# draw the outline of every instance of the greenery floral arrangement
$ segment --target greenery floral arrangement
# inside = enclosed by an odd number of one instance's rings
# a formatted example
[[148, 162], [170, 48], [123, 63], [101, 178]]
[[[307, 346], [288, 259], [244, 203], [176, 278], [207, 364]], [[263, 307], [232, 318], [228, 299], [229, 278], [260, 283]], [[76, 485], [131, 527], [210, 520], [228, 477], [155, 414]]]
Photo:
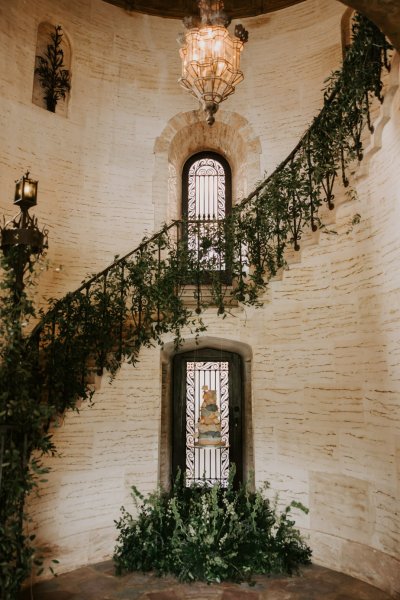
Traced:
[[24, 330], [36, 315], [31, 293], [36, 284], [37, 266], [38, 257], [29, 263], [25, 278], [26, 288], [16, 296], [15, 267], [20, 258], [21, 247], [9, 249], [6, 256], [1, 256], [0, 261], [3, 277], [0, 283], [0, 597], [5, 600], [14, 600], [21, 585], [33, 564], [40, 568], [42, 564], [41, 558], [35, 555], [32, 545], [36, 535], [29, 535], [24, 507], [25, 496], [32, 491], [43, 478], [47, 470], [41, 462], [40, 455], [54, 453], [54, 446], [46, 427], [54, 413], [53, 407], [39, 401], [42, 383], [38, 369], [38, 348], [27, 342]]
[[280, 513], [277, 508], [277, 501], [271, 503], [263, 494], [265, 487], [252, 493], [245, 484], [236, 489], [232, 486], [234, 469], [231, 470], [228, 486], [225, 490], [219, 485], [186, 487], [184, 480], [179, 474], [170, 492], [159, 490], [146, 498], [133, 486], [132, 494], [137, 514], [134, 518], [122, 507], [122, 517], [116, 523], [119, 533], [113, 559], [118, 574], [134, 571], [154, 571], [161, 575], [172, 574], [185, 582], [199, 580], [214, 583], [229, 580], [238, 582], [249, 581], [257, 574], [293, 574], [298, 572], [300, 566], [311, 563], [311, 551], [301, 536], [291, 516], [291, 510], [295, 508], [307, 513], [307, 509], [298, 502], [293, 502]]
[[[382, 33], [364, 17], [356, 15], [353, 27], [353, 43], [347, 53], [341, 70], [334, 73], [327, 82], [324, 94], [324, 107], [286, 160], [243, 201], [234, 207], [228, 218], [213, 229], [197, 232], [199, 243], [195, 253], [187, 244], [189, 223], [174, 222], [149, 239], [144, 239], [140, 246], [82, 284], [80, 288], [61, 299], [50, 300], [48, 312], [36, 315], [29, 293], [33, 285], [34, 263], [30, 264], [25, 291], [15, 303], [15, 275], [12, 265], [20, 259], [12, 253], [1, 261], [3, 275], [0, 298], [0, 451], [0, 593], [3, 600], [15, 600], [18, 589], [36, 561], [41, 564], [31, 548], [33, 538], [24, 526], [24, 500], [45, 472], [40, 462], [40, 455], [56, 452], [50, 432], [53, 421], [67, 409], [76, 409], [78, 400], [92, 398], [93, 391], [89, 383], [91, 371], [107, 369], [113, 377], [124, 359], [135, 366], [141, 347], [162, 344], [165, 333], [172, 333], [179, 347], [183, 329], [198, 334], [205, 329], [199, 313], [211, 303], [202, 295], [205, 287], [211, 292], [211, 302], [222, 316], [232, 299], [257, 306], [270, 277], [283, 265], [286, 246], [299, 250], [303, 232], [309, 228], [316, 231], [321, 225], [319, 209], [325, 202], [330, 209], [334, 207], [334, 185], [339, 178], [345, 186], [349, 185], [347, 171], [351, 162], [363, 159], [362, 132], [365, 125], [372, 129], [368, 109], [374, 96], [381, 100], [383, 68], [389, 68], [387, 55], [390, 47]], [[60, 74], [60, 32], [55, 31], [52, 50], [48, 49], [47, 64], [65, 82], [56, 95], [67, 91], [68, 77]], [[187, 282], [194, 284], [196, 304], [194, 314], [184, 303], [182, 293]], [[41, 320], [29, 335], [24, 334], [26, 320]], [[222, 256], [229, 278], [221, 277], [219, 267]]]

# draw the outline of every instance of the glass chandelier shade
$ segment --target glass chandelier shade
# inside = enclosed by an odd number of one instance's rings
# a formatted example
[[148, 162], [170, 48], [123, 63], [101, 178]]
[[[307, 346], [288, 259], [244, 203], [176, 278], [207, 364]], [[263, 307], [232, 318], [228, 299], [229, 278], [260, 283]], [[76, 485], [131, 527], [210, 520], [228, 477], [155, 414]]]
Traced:
[[215, 120], [214, 115], [220, 103], [233, 93], [236, 85], [242, 81], [244, 77], [240, 67], [240, 58], [243, 46], [248, 36], [247, 32], [240, 25], [235, 28], [235, 37], [231, 36], [225, 25], [231, 22], [222, 11], [223, 7], [223, 2], [199, 0], [200, 18], [193, 18], [187, 19], [188, 30], [182, 37], [182, 46], [180, 50], [180, 55], [182, 62], [182, 76], [179, 80], [180, 85], [198, 99], [201, 103], [207, 115], [207, 121], [211, 126]]

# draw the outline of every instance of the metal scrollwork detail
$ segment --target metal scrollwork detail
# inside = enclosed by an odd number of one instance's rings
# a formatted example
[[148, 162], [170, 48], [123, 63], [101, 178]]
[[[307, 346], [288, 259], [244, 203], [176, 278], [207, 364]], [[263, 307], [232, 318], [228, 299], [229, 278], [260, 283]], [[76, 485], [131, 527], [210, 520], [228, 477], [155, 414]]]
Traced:
[[[187, 363], [186, 372], [186, 479], [188, 486], [192, 483], [211, 485], [219, 482], [223, 487], [227, 486], [229, 469], [229, 363], [220, 361], [201, 362], [194, 361]], [[196, 426], [199, 420], [203, 393], [205, 388], [215, 391], [220, 418], [222, 446], [214, 447], [200, 447], [196, 442], [197, 437]]]

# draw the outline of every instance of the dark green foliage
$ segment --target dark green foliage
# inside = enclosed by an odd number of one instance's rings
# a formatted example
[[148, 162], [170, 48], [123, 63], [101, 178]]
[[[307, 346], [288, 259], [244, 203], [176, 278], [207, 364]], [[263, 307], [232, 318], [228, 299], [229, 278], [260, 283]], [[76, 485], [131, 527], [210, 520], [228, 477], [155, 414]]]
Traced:
[[61, 47], [63, 33], [61, 26], [55, 26], [54, 31], [51, 35], [52, 43], [47, 45], [47, 50], [44, 57], [37, 55], [37, 66], [34, 71], [38, 75], [40, 84], [44, 91], [44, 97], [48, 111], [55, 112], [57, 103], [61, 98], [65, 99], [67, 93], [71, 87], [71, 77], [68, 69], [63, 68], [64, 53]]
[[122, 507], [122, 518], [116, 523], [119, 533], [114, 558], [117, 575], [132, 571], [155, 571], [160, 575], [170, 573], [185, 581], [201, 580], [209, 582], [219, 582], [225, 580], [239, 581], [250, 580], [256, 574], [298, 573], [299, 566], [311, 563], [311, 551], [296, 528], [290, 514], [292, 507], [308, 512], [301, 504], [294, 502], [281, 512], [263, 496], [262, 491], [250, 492], [244, 484], [237, 491], [232, 487], [233, 473], [226, 490], [217, 485], [211, 487], [186, 487], [179, 476], [170, 492], [158, 491], [145, 499], [133, 486], [133, 497], [138, 513], [135, 519]]
[[[53, 452], [53, 446], [44, 426], [53, 414], [52, 407], [40, 402], [41, 378], [37, 370], [38, 358], [38, 348], [26, 342], [23, 331], [29, 320], [35, 316], [33, 304], [25, 290], [15, 296], [15, 274], [14, 269], [20, 251], [25, 252], [25, 248], [18, 247], [9, 250], [6, 257], [2, 257], [1, 262], [3, 277], [0, 287], [0, 499], [0, 596], [5, 600], [14, 599], [23, 580], [28, 576], [32, 566], [33, 550], [29, 547], [33, 539], [24, 531], [25, 519], [23, 510], [25, 497], [35, 486], [38, 479], [47, 471], [42, 466], [39, 458], [40, 454]], [[30, 262], [25, 276], [28, 292], [34, 283], [34, 263]], [[30, 456], [33, 450], [39, 451], [35, 457]]]
[[174, 239], [165, 231], [145, 243], [128, 257], [119, 261], [102, 275], [84, 284], [77, 292], [68, 295], [60, 301], [55, 301], [51, 310], [44, 316], [40, 325], [33, 334], [37, 339], [41, 349], [41, 370], [44, 396], [48, 405], [52, 405], [55, 414], [74, 407], [78, 398], [90, 398], [92, 393], [87, 384], [89, 371], [94, 370], [100, 373], [105, 369], [113, 376], [124, 360], [136, 365], [140, 348], [162, 342], [162, 334], [172, 331], [179, 345], [181, 329], [185, 326], [198, 333], [203, 329], [201, 321], [192, 317], [190, 311], [183, 305], [178, 288], [182, 273], [193, 273], [189, 266], [183, 266], [187, 253], [174, 243]]

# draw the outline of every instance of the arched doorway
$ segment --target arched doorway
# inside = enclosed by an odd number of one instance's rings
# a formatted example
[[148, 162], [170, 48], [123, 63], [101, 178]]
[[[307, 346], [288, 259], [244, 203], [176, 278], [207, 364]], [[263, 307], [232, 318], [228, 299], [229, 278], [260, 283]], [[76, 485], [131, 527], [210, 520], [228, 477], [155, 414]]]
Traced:
[[184, 473], [187, 485], [200, 484], [212, 485], [219, 482], [224, 488], [227, 484], [230, 466], [234, 463], [236, 468], [235, 483], [241, 482], [243, 477], [243, 431], [244, 415], [242, 363], [241, 357], [237, 353], [211, 348], [205, 348], [177, 354], [173, 360], [173, 399], [172, 422], [172, 472], [173, 478], [179, 469]]

